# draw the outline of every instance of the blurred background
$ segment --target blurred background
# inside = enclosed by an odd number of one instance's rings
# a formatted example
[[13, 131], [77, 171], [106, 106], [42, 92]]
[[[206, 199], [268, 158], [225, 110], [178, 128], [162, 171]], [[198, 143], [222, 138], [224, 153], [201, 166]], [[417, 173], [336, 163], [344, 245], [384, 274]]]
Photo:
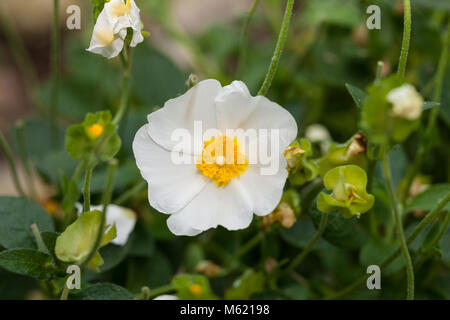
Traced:
[[[17, 158], [21, 152], [16, 128], [18, 121], [23, 124], [24, 149], [31, 163], [36, 198], [52, 215], [60, 216], [61, 176], [71, 176], [77, 163], [64, 151], [64, 132], [69, 125], [83, 120], [86, 113], [109, 109], [114, 112], [118, 106], [121, 89], [121, 67], [119, 59], [109, 60], [85, 51], [89, 44], [93, 28], [91, 3], [87, 0], [61, 0], [59, 13], [61, 37], [61, 72], [57, 110], [57, 131], [52, 131], [50, 122], [51, 56], [51, 35], [53, 16], [53, 0], [0, 0], [0, 129], [7, 137]], [[185, 83], [190, 73], [195, 73], [201, 79], [216, 78], [225, 86], [235, 79], [243, 80], [255, 96], [263, 80], [274, 49], [284, 11], [285, 0], [261, 0], [250, 25], [247, 42], [241, 39], [242, 29], [253, 0], [135, 0], [140, 8], [144, 29], [150, 33], [145, 42], [133, 50], [130, 107], [119, 129], [122, 141], [115, 190], [115, 198], [142, 182], [134, 161], [131, 146], [135, 131], [146, 122], [146, 115], [186, 90]], [[322, 124], [335, 142], [344, 142], [357, 132], [358, 110], [346, 88], [347, 83], [364, 89], [374, 80], [377, 62], [384, 61], [383, 76], [396, 71], [403, 31], [403, 0], [297, 0], [288, 39], [278, 71], [268, 96], [289, 110], [297, 121], [301, 137], [310, 124]], [[98, 276], [90, 275], [95, 281], [114, 278], [115, 283], [124, 284], [133, 292], [138, 292], [142, 284], [156, 286], [165, 284], [180, 267], [189, 272], [205, 252], [220, 260], [218, 251], [210, 237], [230, 248], [246, 237], [246, 231], [239, 235], [223, 232], [207, 233], [201, 247], [198, 242], [184, 242], [170, 234], [165, 225], [166, 217], [149, 207], [145, 187], [126, 203], [136, 211], [149, 232], [143, 235], [151, 253], [142, 254], [142, 247], [131, 249], [136, 257], [129, 259], [125, 268], [122, 251], [109, 260], [105, 252], [105, 270], [112, 270]], [[450, 0], [413, 0], [413, 24], [411, 48], [407, 69], [407, 79], [415, 85], [427, 101], [431, 100], [434, 76], [441, 49], [441, 37], [446, 17], [450, 11]], [[450, 68], [446, 69], [441, 110], [435, 137], [436, 146], [426, 161], [422, 172], [428, 182], [437, 183], [450, 181]], [[330, 285], [338, 288], [352, 279], [361, 269], [347, 251], [328, 248], [328, 254], [320, 258], [321, 268], [332, 272], [319, 274], [314, 260], [304, 267], [312, 280], [319, 278], [324, 282], [314, 292], [320, 292]], [[296, 242], [306, 240], [306, 233], [295, 234], [295, 229], [291, 235], [284, 231], [281, 239], [270, 236], [262, 248], [275, 257], [291, 255], [303, 245]], [[417, 134], [413, 134], [402, 148], [396, 149], [394, 179], [397, 187], [407, 167], [408, 159], [413, 159], [419, 140]], [[0, 152], [0, 195], [16, 195], [4, 154]], [[381, 7], [381, 30], [366, 29], [367, 7], [373, 3]], [[106, 167], [98, 167], [94, 173], [91, 189], [94, 204], [98, 203], [106, 174]], [[66, 9], [71, 3], [81, 7], [81, 30], [68, 30]], [[391, 297], [404, 295], [393, 282]], [[23, 185], [28, 184], [23, 170], [17, 160]], [[219, 287], [231, 279], [220, 279], [212, 286]], [[19, 296], [11, 291], [10, 296]]]

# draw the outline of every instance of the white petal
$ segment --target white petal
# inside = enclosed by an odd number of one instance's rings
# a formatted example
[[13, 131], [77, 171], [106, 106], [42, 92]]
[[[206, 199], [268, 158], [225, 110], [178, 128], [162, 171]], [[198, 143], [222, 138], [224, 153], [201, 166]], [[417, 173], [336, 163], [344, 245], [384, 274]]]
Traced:
[[178, 297], [174, 295], [161, 295], [156, 297], [152, 300], [178, 300]]
[[[107, 208], [106, 217], [106, 225], [113, 225], [115, 222], [117, 234], [117, 236], [110, 242], [117, 245], [123, 246], [127, 243], [128, 239], [134, 228], [136, 223], [137, 217], [136, 213], [130, 209], [112, 204], [109, 204]], [[74, 203], [79, 215], [83, 214], [83, 206], [79, 203]], [[91, 205], [90, 209], [94, 210], [103, 211], [103, 205], [99, 205], [95, 206]]]
[[175, 164], [172, 158], [172, 154], [155, 143], [148, 134], [148, 124], [141, 127], [136, 134], [133, 143], [133, 150], [136, 160], [137, 165], [142, 175], [149, 185], [149, 201], [152, 206], [159, 211], [165, 213], [172, 213], [177, 211], [184, 207], [190, 201], [204, 188], [209, 179], [202, 175], [196, 167], [194, 159], [190, 157], [190, 164]]
[[281, 199], [284, 187], [288, 174], [286, 167], [286, 161], [284, 157], [280, 157], [280, 170], [272, 175], [261, 175], [261, 166], [249, 165], [248, 169], [239, 177], [240, 183], [247, 193], [253, 206], [253, 211], [256, 215], [263, 216], [272, 212], [276, 207]]
[[252, 129], [264, 129], [269, 130], [278, 129], [280, 133], [280, 149], [284, 150], [297, 136], [297, 126], [295, 120], [290, 113], [279, 105], [262, 96], [252, 97], [248, 92], [244, 83], [235, 81], [231, 86], [224, 87], [216, 100], [216, 107], [218, 127], [219, 130], [232, 129], [240, 128], [245, 130]]
[[[220, 83], [216, 80], [210, 80], [202, 81], [182, 95], [176, 98], [167, 101], [162, 108], [152, 113], [148, 116], [149, 128], [148, 130], [151, 137], [155, 142], [167, 150], [171, 150], [176, 146], [178, 142], [171, 139], [173, 133], [178, 129], [184, 129], [188, 131], [192, 137], [198, 138], [197, 141], [192, 141], [191, 148], [185, 152], [200, 155], [203, 147], [203, 143], [201, 135], [206, 129], [216, 128], [215, 98], [221, 89]], [[202, 126], [200, 136], [194, 134], [194, 121]]]
[[129, 209], [112, 204], [109, 204], [107, 208], [106, 217], [106, 223], [109, 225], [113, 225], [115, 222], [117, 233], [117, 237], [110, 242], [118, 245], [123, 246], [127, 243], [129, 236], [133, 230], [135, 226], [137, 217], [136, 218], [136, 213]]
[[171, 215], [167, 221], [169, 229], [175, 234], [180, 235], [193, 235], [183, 232], [186, 230], [197, 230], [204, 231], [221, 225], [229, 230], [236, 230], [248, 227], [252, 220], [252, 205], [245, 189], [243, 188], [238, 180], [233, 179], [224, 187], [219, 187], [211, 182], [185, 207], [178, 212]]
[[105, 10], [103, 10], [98, 17], [96, 24], [94, 28], [93, 33], [90, 44], [90, 47], [86, 50], [98, 54], [110, 59], [116, 57], [120, 53], [123, 48], [124, 44], [123, 40], [119, 38], [114, 39], [111, 44], [107, 44], [108, 40], [103, 38], [114, 38], [114, 31], [112, 26], [109, 21], [107, 16]]

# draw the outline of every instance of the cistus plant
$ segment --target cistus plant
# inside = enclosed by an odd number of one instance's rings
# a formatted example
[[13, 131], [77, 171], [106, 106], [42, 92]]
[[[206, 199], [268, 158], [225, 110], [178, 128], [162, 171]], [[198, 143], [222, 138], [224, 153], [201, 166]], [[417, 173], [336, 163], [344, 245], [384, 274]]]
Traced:
[[[92, 0], [92, 18], [88, 37], [70, 37], [64, 44], [64, 68], [60, 68], [59, 1], [54, 0], [55, 15], [52, 42], [52, 76], [49, 83], [33, 83], [30, 88], [32, 104], [40, 107], [31, 118], [19, 119], [8, 139], [0, 132], [0, 145], [9, 166], [17, 196], [0, 196], [0, 298], [181, 300], [186, 299], [450, 299], [450, 248], [449, 83], [450, 10], [431, 1], [419, 1], [412, 7], [409, 0], [380, 3], [383, 20], [381, 30], [366, 29], [366, 4], [362, 1], [315, 0], [253, 1], [247, 14], [229, 24], [219, 23], [193, 35], [180, 25], [172, 11], [173, 1]], [[1, 27], [13, 57], [26, 75], [34, 71], [12, 22], [3, 18]], [[369, 289], [367, 267], [379, 266], [382, 289]], [[150, 30], [155, 27], [156, 39], [143, 29], [145, 21]], [[79, 283], [70, 275], [80, 272]], [[15, 290], [7, 290], [5, 284], [13, 283]], [[417, 29], [411, 37], [412, 21]]]

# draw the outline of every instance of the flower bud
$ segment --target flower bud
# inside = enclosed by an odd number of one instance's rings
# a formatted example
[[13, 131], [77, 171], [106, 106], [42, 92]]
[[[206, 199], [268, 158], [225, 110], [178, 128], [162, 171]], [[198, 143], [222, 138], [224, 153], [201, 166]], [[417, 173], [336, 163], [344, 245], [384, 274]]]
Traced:
[[394, 89], [389, 92], [387, 96], [387, 100], [393, 105], [392, 112], [395, 116], [403, 118], [410, 120], [414, 120], [420, 117], [422, 111], [423, 99], [413, 86], [409, 84], [405, 84], [400, 87]]

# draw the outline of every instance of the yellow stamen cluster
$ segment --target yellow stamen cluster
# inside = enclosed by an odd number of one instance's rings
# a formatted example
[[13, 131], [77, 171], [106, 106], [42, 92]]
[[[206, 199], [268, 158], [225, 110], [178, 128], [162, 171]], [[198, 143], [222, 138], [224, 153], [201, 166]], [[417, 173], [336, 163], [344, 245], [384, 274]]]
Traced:
[[123, 1], [120, 1], [111, 6], [110, 10], [110, 14], [115, 17], [117, 18], [124, 15], [129, 12], [131, 8], [131, 4], [130, 0], [127, 0], [125, 4]]
[[88, 128], [88, 133], [91, 138], [95, 139], [99, 137], [102, 133], [104, 129], [105, 128], [101, 125], [96, 123], [97, 124], [94, 124]]
[[238, 177], [248, 169], [248, 162], [245, 156], [241, 151], [241, 146], [237, 139], [226, 136], [219, 136], [204, 142], [202, 156], [197, 159], [197, 164], [196, 166], [204, 176], [211, 178], [216, 185], [221, 186], [227, 185], [230, 180], [235, 177]]

